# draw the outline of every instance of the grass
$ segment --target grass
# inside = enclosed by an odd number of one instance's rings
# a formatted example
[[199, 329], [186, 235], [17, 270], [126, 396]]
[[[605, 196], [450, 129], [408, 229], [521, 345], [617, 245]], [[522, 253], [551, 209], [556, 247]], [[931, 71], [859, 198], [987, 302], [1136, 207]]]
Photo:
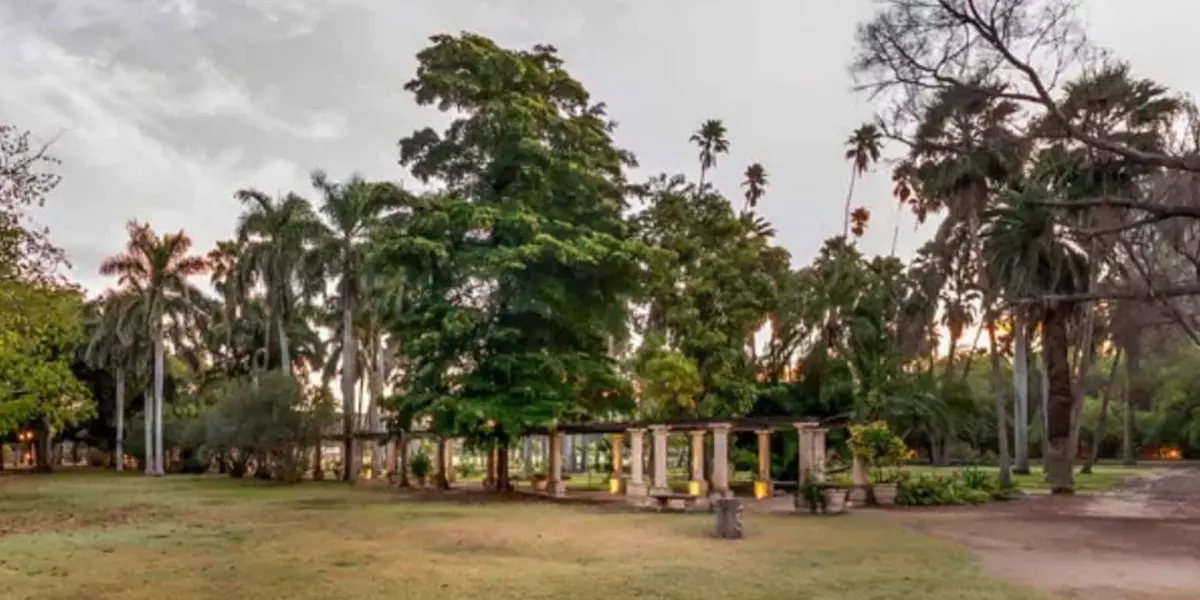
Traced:
[[378, 487], [314, 483], [285, 487], [185, 476], [153, 480], [97, 474], [0, 477], [0, 598], [74, 599], [211, 598], [267, 599], [408, 598], [663, 598], [851, 598], [1002, 599], [1037, 598], [1038, 594], [979, 575], [961, 549], [866, 515], [831, 518], [747, 513], [745, 520], [746, 539], [734, 543], [711, 538], [712, 515], [645, 514], [533, 502], [480, 503], [415, 501]]

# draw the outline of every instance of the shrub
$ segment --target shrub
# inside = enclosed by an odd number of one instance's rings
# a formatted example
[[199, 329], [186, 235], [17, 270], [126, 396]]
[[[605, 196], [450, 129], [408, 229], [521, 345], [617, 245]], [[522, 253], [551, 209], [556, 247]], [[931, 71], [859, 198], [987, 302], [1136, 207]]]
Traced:
[[482, 474], [482, 470], [479, 465], [473, 462], [463, 462], [455, 465], [455, 470], [459, 477], [466, 479], [471, 479], [481, 475]]
[[431, 460], [424, 452], [417, 452], [410, 460], [410, 467], [414, 476], [418, 478], [424, 478], [429, 476], [432, 471], [433, 465]]
[[1005, 499], [1011, 497], [1012, 490], [1002, 488], [999, 484], [998, 475], [974, 468], [969, 468], [962, 471], [955, 471], [948, 475], [926, 474], [911, 477], [906, 474], [900, 478], [898, 488], [896, 502], [901, 505], [916, 506], [925, 506], [971, 504], [983, 504], [995, 499]]

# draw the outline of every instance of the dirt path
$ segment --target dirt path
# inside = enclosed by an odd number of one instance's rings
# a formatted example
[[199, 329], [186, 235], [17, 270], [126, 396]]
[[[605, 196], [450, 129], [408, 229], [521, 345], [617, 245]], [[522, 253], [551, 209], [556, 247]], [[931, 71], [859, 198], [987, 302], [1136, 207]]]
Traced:
[[1060, 497], [1043, 496], [983, 507], [958, 507], [930, 510], [880, 511], [889, 518], [904, 520], [916, 529], [959, 542], [977, 552], [984, 570], [1069, 598], [1096, 600], [1194, 599], [1200, 597], [1200, 469], [1192, 468], [1163, 469], [1131, 483], [1122, 490], [1098, 496]]

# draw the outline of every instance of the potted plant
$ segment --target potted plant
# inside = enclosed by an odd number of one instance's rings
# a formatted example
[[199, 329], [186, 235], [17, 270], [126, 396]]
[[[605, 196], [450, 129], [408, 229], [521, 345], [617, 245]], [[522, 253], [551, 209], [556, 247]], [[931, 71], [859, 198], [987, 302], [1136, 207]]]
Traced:
[[847, 499], [850, 489], [833, 484], [828, 484], [823, 486], [822, 492], [824, 497], [824, 512], [827, 514], [839, 514], [845, 512], [847, 504]]
[[824, 512], [826, 507], [826, 498], [823, 487], [819, 483], [810, 480], [800, 484], [797, 490], [796, 501], [796, 508], [805, 507], [813, 514], [820, 512]]
[[418, 487], [424, 487], [428, 477], [432, 470], [432, 462], [426, 454], [422, 453], [417, 453], [410, 459], [410, 467]]
[[543, 492], [547, 490], [548, 484], [548, 479], [546, 475], [539, 473], [534, 476], [533, 481], [534, 489], [537, 491]]
[[867, 425], [851, 425], [850, 430], [851, 435], [849, 442], [850, 449], [853, 455], [864, 462], [871, 470], [873, 476], [872, 495], [876, 503], [883, 506], [894, 505], [896, 495], [898, 474], [889, 470], [901, 464], [908, 455], [908, 449], [901, 438], [893, 434], [885, 421], [877, 421]]

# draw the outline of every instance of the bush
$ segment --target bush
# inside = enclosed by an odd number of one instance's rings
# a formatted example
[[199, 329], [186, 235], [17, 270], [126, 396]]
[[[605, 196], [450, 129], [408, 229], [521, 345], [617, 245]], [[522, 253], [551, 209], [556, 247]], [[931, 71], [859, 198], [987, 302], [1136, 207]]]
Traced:
[[455, 471], [459, 477], [466, 479], [471, 479], [481, 475], [482, 474], [482, 470], [477, 463], [471, 462], [463, 462], [455, 465]]
[[432, 471], [433, 465], [431, 459], [424, 452], [417, 452], [410, 460], [410, 467], [413, 474], [416, 478], [427, 478]]
[[993, 500], [1013, 498], [1013, 490], [1000, 487], [998, 475], [973, 468], [969, 468], [962, 471], [956, 471], [948, 475], [924, 474], [913, 477], [906, 474], [899, 479], [896, 501], [897, 505], [918, 506], [956, 505], [965, 504], [983, 504]]

